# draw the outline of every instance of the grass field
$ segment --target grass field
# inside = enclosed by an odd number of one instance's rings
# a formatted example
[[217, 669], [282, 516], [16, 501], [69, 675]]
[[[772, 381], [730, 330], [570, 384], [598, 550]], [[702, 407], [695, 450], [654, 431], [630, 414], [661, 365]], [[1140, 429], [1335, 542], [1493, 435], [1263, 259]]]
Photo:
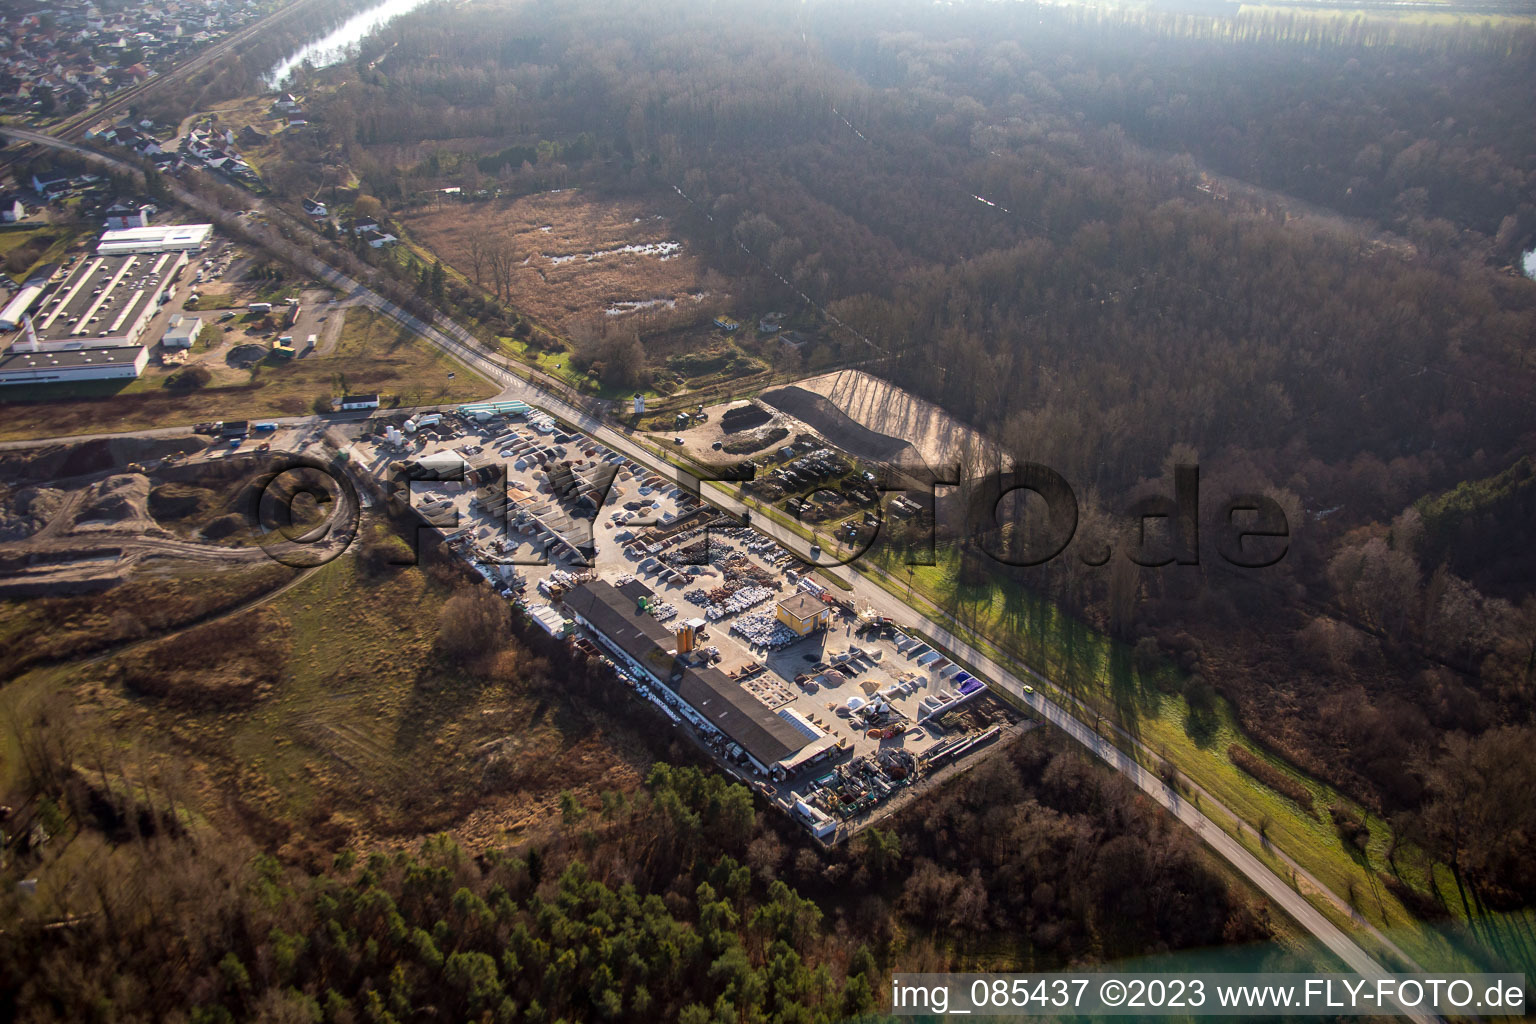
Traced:
[[[192, 424], [202, 420], [250, 418], [265, 415], [303, 415], [312, 411], [315, 401], [350, 393], [378, 391], [389, 401], [399, 405], [447, 404], [484, 399], [497, 393], [494, 386], [434, 346], [369, 310], [351, 309], [335, 352], [327, 357], [313, 355], [283, 363], [270, 358], [245, 374], [245, 383], [183, 391], [166, 387], [162, 376], [145, 376], [129, 382], [103, 381], [72, 385], [49, 385], [8, 389], [0, 395], [0, 440], [123, 431]], [[42, 415], [37, 403], [48, 403]]]
[[[0, 719], [19, 720], [49, 694], [62, 695], [86, 716], [89, 743], [132, 740], [177, 777], [195, 781], [196, 804], [213, 822], [234, 811], [252, 834], [294, 857], [323, 857], [345, 843], [391, 844], [447, 829], [476, 844], [495, 843], [537, 829], [556, 815], [563, 790], [593, 801], [601, 789], [633, 789], [656, 756], [624, 721], [568, 700], [559, 687], [531, 688], [523, 681], [542, 670], [538, 661], [522, 662], [511, 683], [492, 682], [451, 668], [436, 649], [438, 612], [453, 589], [434, 574], [416, 566], [369, 569], [350, 552], [257, 607], [195, 627], [172, 640], [150, 642], [96, 664], [60, 663], [23, 674], [0, 691]], [[12, 730], [0, 730], [0, 775], [15, 776], [20, 751]], [[7, 637], [36, 623], [15, 613], [0, 619]], [[90, 608], [90, 596], [71, 617], [83, 625], [111, 610]], [[206, 648], [205, 657], [187, 662], [183, 653]], [[243, 685], [254, 674], [261, 686]]]
[[[4, 267], [10, 278], [17, 283], [24, 281], [32, 270], [42, 263], [60, 260], [76, 237], [75, 231], [64, 225], [40, 224], [10, 225], [0, 227], [0, 267]], [[32, 252], [23, 258], [26, 264], [13, 270], [7, 264], [12, 254], [30, 246]]]
[[[1067, 614], [1053, 604], [995, 577], [969, 584], [961, 582], [955, 549], [940, 547], [934, 566], [915, 566], [911, 579], [914, 592], [991, 642], [978, 645], [1001, 662], [1026, 665], [1060, 684], [1063, 699], [1076, 699], [1136, 737], [1250, 825], [1262, 828], [1266, 841], [1249, 844], [1285, 878], [1290, 871], [1273, 853], [1282, 850], [1428, 969], [1467, 969], [1488, 955], [1464, 937], [1419, 921], [1385, 886], [1379, 875], [1394, 871], [1387, 855], [1393, 843], [1390, 828], [1340, 792], [1303, 774], [1251, 741], [1241, 730], [1231, 707], [1218, 697], [1211, 712], [1195, 713], [1179, 692], [1183, 682], [1174, 666], [1164, 664], [1144, 672], [1136, 666], [1130, 649]], [[1235, 744], [1312, 794], [1312, 813], [1237, 768], [1226, 751]], [[1524, 963], [1536, 962], [1536, 944], [1524, 919], [1479, 919], [1475, 926], [1498, 937], [1489, 946]], [[1457, 890], [1442, 867], [1430, 865], [1417, 848], [1400, 843], [1394, 858], [1403, 881], [1427, 892], [1432, 869], [1441, 892], [1453, 897]], [[1336, 804], [1361, 817], [1370, 835], [1362, 850], [1344, 841], [1328, 813]], [[878, 549], [870, 554], [894, 579], [906, 581], [906, 564], [898, 564], [888, 550]], [[905, 582], [887, 587], [904, 596]], [[1450, 899], [1452, 914], [1466, 916]]]
[[102, 593], [0, 601], [0, 679], [8, 678], [34, 662], [79, 658], [178, 627], [239, 604], [283, 584], [293, 576], [293, 570], [274, 562], [266, 562], [211, 573], [203, 566], [169, 566], [153, 572], [143, 572], [119, 586]]
[[[590, 378], [575, 372], [571, 367], [571, 354], [568, 350], [555, 352], [531, 346], [515, 338], [497, 337], [502, 350], [514, 358], [574, 388], [579, 389], [590, 383]], [[634, 389], [605, 389], [598, 392], [601, 397], [615, 398], [633, 395]], [[654, 397], [655, 391], [646, 390], [647, 395]]]
[[[286, 682], [273, 699], [225, 726], [231, 764], [253, 772], [276, 815], [291, 820], [334, 820], [359, 831], [414, 835], [452, 825], [477, 812], [480, 826], [514, 830], [528, 825], [562, 790], [639, 775], [641, 759], [630, 766], [600, 732], [572, 713], [565, 703], [483, 682], [444, 668], [433, 654], [437, 611], [447, 592], [419, 568], [390, 569], [369, 576], [351, 556], [334, 561], [273, 603], [290, 625], [290, 653]], [[509, 770], [507, 793], [483, 785], [495, 754], [499, 768]]]

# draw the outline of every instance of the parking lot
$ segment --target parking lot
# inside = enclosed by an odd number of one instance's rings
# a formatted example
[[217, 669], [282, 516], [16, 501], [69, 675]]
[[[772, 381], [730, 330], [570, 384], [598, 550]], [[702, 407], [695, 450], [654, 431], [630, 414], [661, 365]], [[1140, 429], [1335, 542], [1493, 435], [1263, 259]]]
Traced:
[[[718, 668], [772, 712], [788, 711], [836, 744], [783, 779], [755, 770], [717, 737], [695, 736], [737, 775], [828, 842], [844, 837], [902, 796], [912, 782], [935, 773], [1015, 727], [1020, 716], [994, 698], [982, 682], [921, 641], [838, 599], [805, 564], [762, 535], [719, 514], [625, 458], [533, 410], [527, 415], [476, 422], [454, 414], [423, 416], [405, 424], [375, 419], [355, 450], [367, 468], [381, 473], [399, 459], [411, 462], [410, 501], [501, 592], [525, 604], [537, 622], [600, 657], [603, 650], [573, 626], [560, 604], [563, 593], [582, 580], [597, 579], [646, 594], [649, 613], [670, 628], [693, 622], [699, 639], [694, 662]], [[808, 594], [825, 624], [802, 637], [775, 616], [780, 601]]]

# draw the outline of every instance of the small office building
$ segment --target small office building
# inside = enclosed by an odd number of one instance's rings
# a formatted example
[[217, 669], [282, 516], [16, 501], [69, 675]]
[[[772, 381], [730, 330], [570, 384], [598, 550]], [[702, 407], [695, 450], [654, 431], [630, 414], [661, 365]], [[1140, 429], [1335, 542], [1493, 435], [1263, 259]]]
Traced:
[[776, 611], [776, 620], [803, 637], [817, 630], [828, 627], [832, 620], [833, 611], [832, 607], [816, 596], [809, 593], [801, 592], [779, 602]]

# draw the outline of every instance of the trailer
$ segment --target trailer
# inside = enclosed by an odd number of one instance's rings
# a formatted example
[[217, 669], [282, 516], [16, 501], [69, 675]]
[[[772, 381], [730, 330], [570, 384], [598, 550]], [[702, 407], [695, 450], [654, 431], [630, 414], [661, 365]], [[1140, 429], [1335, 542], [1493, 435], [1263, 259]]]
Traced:
[[460, 406], [456, 411], [461, 415], [467, 417], [478, 417], [482, 415], [487, 417], [501, 415], [509, 416], [514, 415], [527, 415], [531, 412], [531, 408], [527, 403], [516, 400], [502, 402], [493, 402], [473, 403]]

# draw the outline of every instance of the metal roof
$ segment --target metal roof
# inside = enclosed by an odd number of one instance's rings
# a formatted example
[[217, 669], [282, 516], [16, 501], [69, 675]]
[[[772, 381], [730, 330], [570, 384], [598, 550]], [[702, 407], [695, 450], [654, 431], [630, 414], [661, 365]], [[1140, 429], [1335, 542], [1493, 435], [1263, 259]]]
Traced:
[[[716, 668], [685, 668], [669, 651], [676, 642], [672, 632], [648, 613], [639, 610], [637, 601], [603, 581], [589, 581], [570, 590], [564, 598], [566, 607], [591, 624], [609, 643], [640, 664], [650, 666], [658, 678], [707, 721], [764, 766], [770, 766], [805, 746], [808, 738]], [[674, 682], [671, 677], [680, 669], [682, 678]]]

